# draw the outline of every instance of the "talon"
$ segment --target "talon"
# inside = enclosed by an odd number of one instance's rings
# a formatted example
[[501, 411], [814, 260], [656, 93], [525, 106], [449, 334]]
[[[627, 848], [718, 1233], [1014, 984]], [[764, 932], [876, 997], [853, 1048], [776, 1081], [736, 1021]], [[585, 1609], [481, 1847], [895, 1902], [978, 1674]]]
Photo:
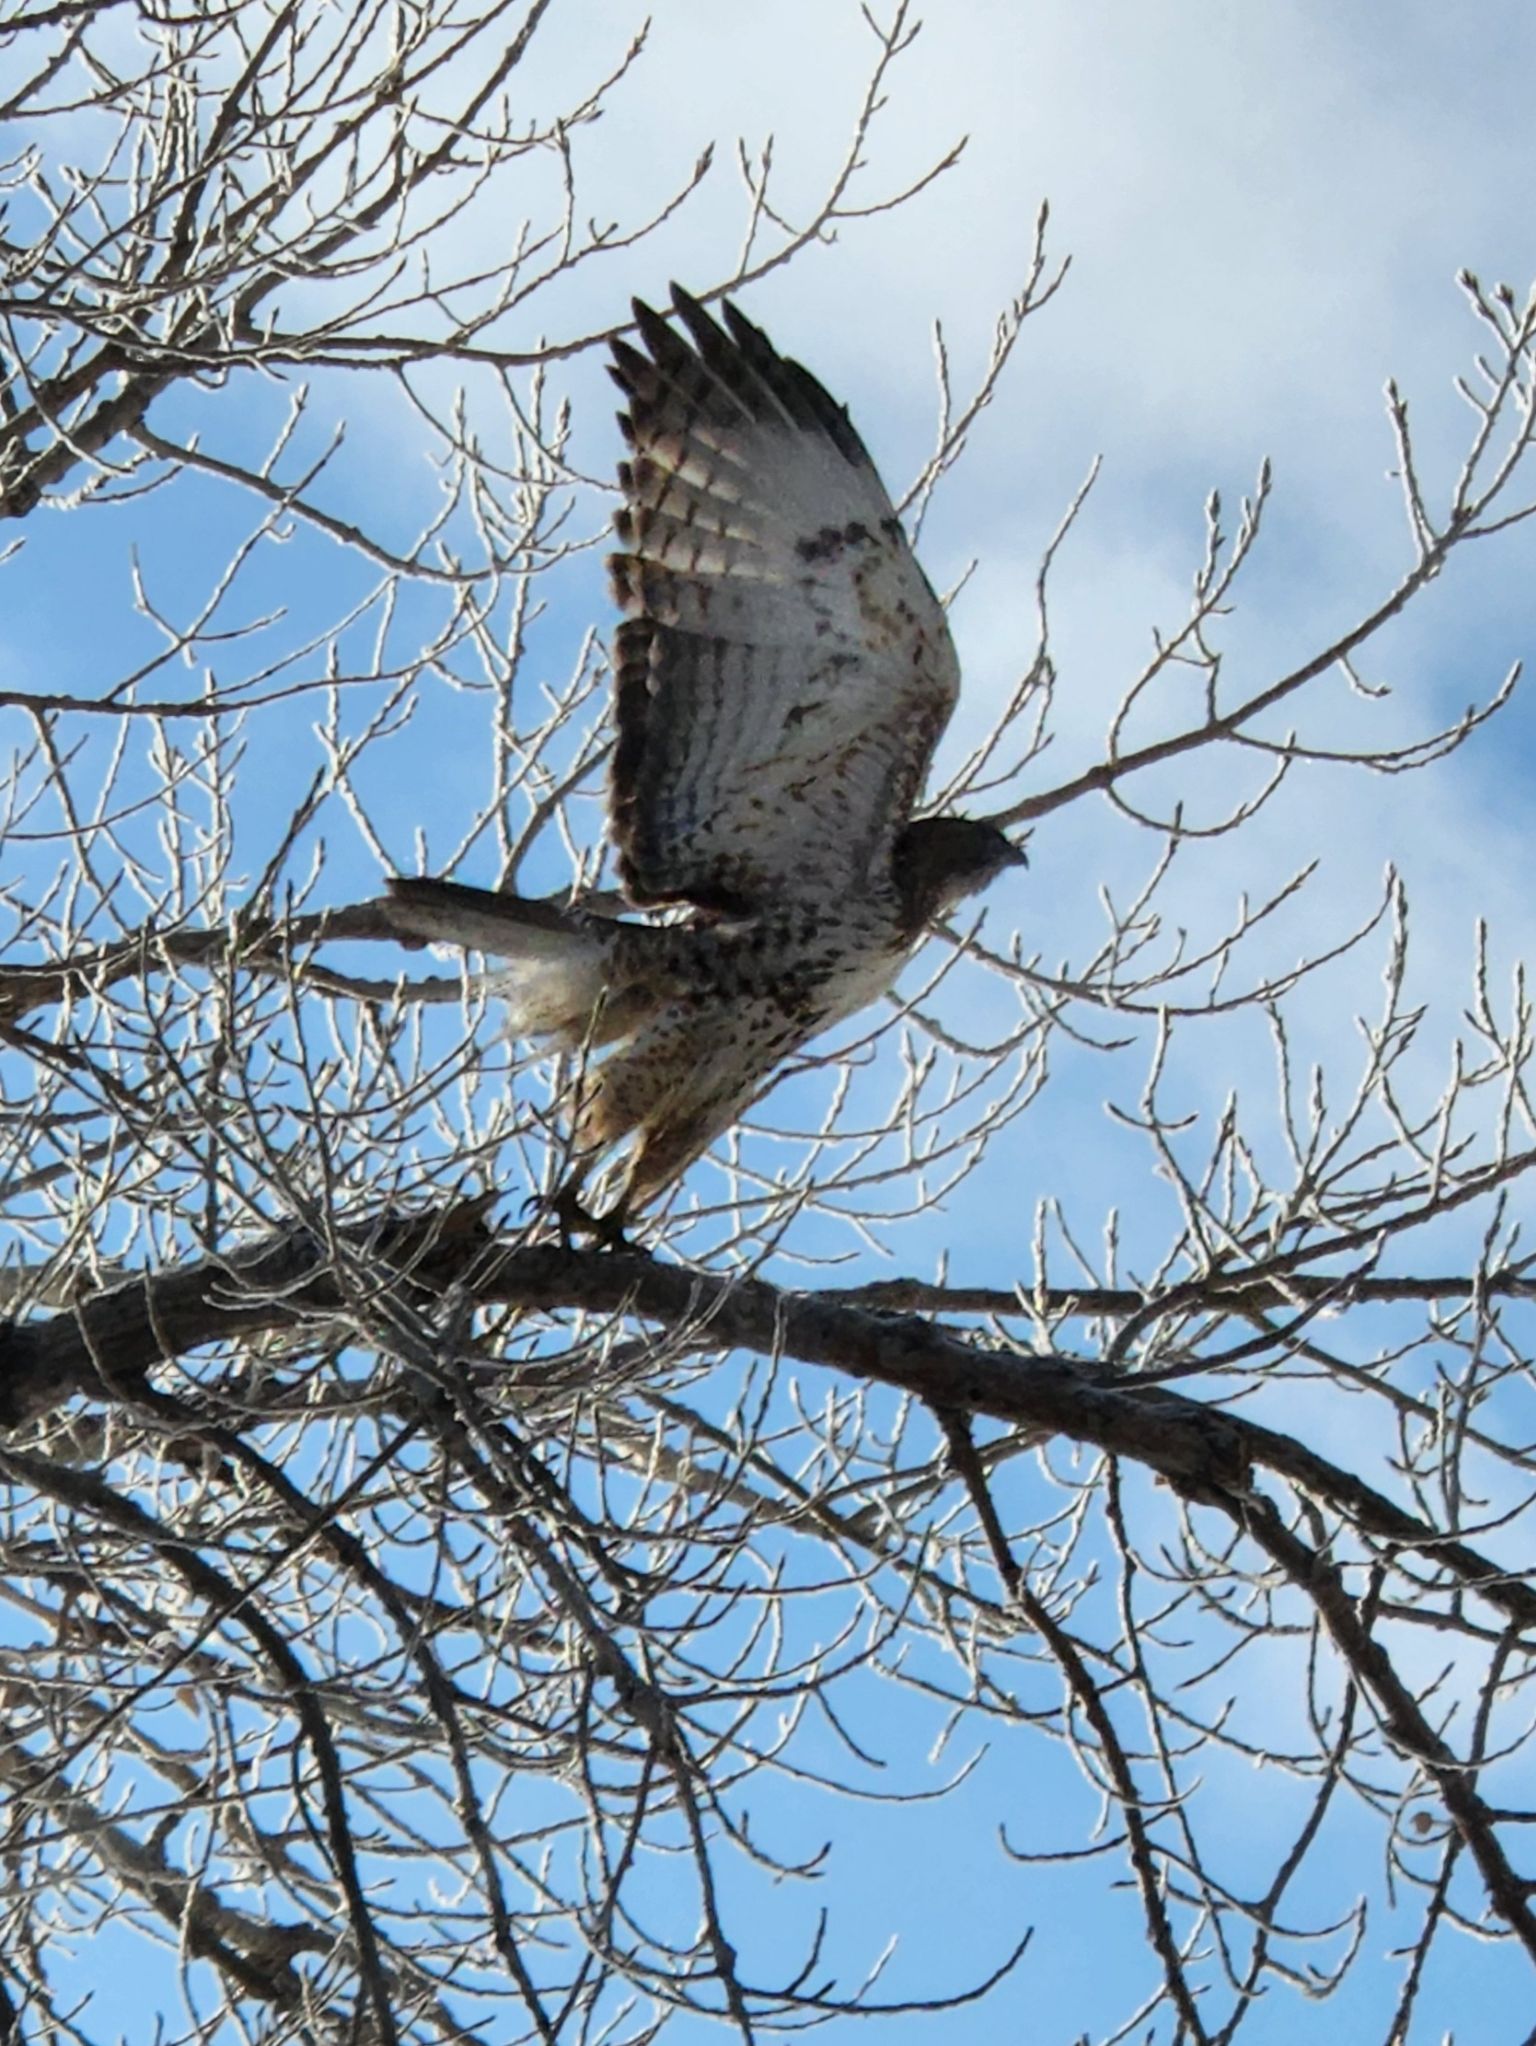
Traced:
[[622, 1205], [601, 1215], [594, 1214], [581, 1202], [578, 1182], [568, 1182], [550, 1194], [535, 1194], [524, 1202], [521, 1212], [526, 1215], [534, 1209], [549, 1214], [554, 1223], [563, 1248], [571, 1249], [574, 1235], [585, 1234], [604, 1249], [624, 1249], [630, 1247], [625, 1232]]
[[600, 1215], [595, 1214], [581, 1202], [577, 1185], [569, 1184], [556, 1192], [550, 1203], [564, 1241], [568, 1247], [572, 1233], [578, 1230], [589, 1235], [601, 1247], [612, 1250], [627, 1248], [622, 1205]]

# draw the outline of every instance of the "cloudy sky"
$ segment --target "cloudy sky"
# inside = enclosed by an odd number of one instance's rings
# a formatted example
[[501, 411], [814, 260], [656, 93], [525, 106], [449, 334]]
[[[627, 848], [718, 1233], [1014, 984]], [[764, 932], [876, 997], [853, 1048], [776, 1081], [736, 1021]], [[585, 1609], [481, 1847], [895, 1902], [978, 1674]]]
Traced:
[[[1063, 294], [1028, 327], [1000, 392], [924, 535], [936, 582], [980, 562], [954, 617], [976, 715], [1006, 692], [1030, 646], [1032, 579], [1039, 551], [1095, 455], [1104, 472], [1057, 580], [1063, 759], [1091, 752], [1119, 690], [1147, 654], [1152, 628], [1180, 616], [1201, 540], [1201, 503], [1214, 486], [1232, 508], [1270, 456], [1276, 493], [1233, 642], [1252, 677], [1320, 644], [1384, 593], [1410, 560], [1381, 395], [1390, 374], [1409, 396], [1430, 492], [1448, 483], [1472, 419], [1450, 388], [1480, 341], [1454, 280], [1463, 265], [1524, 290], [1536, 267], [1524, 86], [1536, 48], [1536, 23], [1515, 4], [1480, 10], [1476, 22], [1434, 6], [1250, 8], [1211, 4], [1009, 5], [953, 0], [932, 9], [914, 46], [892, 69], [853, 196], [881, 198], [967, 136], [960, 164], [899, 212], [843, 225], [836, 240], [753, 287], [747, 308], [844, 398], [890, 476], [904, 480], [927, 453], [933, 420], [932, 323], [942, 317], [959, 387], [979, 370], [996, 314], [1025, 276], [1039, 203], [1051, 201], [1051, 250], [1073, 260]], [[703, 193], [665, 232], [629, 255], [586, 268], [557, 306], [573, 330], [610, 323], [626, 292], [721, 276], [735, 259], [745, 207], [730, 144], [774, 142], [778, 201], [801, 217], [843, 156], [874, 46], [856, 8], [789, 3], [758, 11], [675, 0], [656, 11], [649, 53], [598, 124], [573, 138], [588, 205], [631, 219], [672, 188], [711, 135], [722, 145]], [[1522, 533], [1466, 564], [1366, 672], [1399, 688], [1382, 721], [1402, 733], [1473, 700], [1528, 644], [1530, 544]], [[1418, 865], [1425, 804], [1435, 812], [1436, 857], [1455, 866], [1457, 900], [1490, 863], [1469, 844], [1478, 828], [1496, 833], [1498, 868], [1512, 865], [1521, 817], [1500, 773], [1517, 741], [1514, 726], [1430, 784], [1354, 784], [1347, 853], [1377, 872], [1379, 851]], [[619, 51], [642, 11], [612, 4], [547, 41], [529, 89], [557, 89]], [[1414, 828], [1366, 854], [1367, 835], [1412, 812]], [[604, 460], [605, 414], [594, 407], [593, 460]]]

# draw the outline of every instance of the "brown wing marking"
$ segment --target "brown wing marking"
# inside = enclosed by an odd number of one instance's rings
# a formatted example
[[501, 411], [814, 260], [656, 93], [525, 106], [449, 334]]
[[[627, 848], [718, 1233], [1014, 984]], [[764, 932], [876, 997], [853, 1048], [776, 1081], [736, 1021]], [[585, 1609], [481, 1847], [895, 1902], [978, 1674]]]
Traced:
[[879, 477], [842, 406], [729, 305], [722, 330], [687, 293], [673, 292], [689, 339], [642, 305], [635, 312], [647, 353], [616, 342], [613, 374], [630, 401], [621, 423], [633, 454], [619, 469], [626, 502], [615, 524], [625, 550], [610, 562], [615, 597], [626, 615], [615, 646], [617, 742], [611, 780], [611, 825], [627, 890], [636, 902], [684, 901], [735, 912], [798, 892], [825, 897], [887, 869], [891, 840], [908, 818], [958, 689], [956, 662], [943, 613], [912, 555]]

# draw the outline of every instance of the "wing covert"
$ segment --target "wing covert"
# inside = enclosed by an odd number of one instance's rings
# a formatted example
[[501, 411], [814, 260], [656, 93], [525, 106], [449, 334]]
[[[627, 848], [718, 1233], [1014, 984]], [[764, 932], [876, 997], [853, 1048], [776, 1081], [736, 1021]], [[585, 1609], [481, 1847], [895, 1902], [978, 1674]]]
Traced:
[[630, 402], [620, 421], [632, 452], [619, 471], [626, 502], [615, 523], [623, 550], [609, 561], [615, 597], [625, 615], [615, 646], [617, 740], [610, 789], [611, 826], [627, 891], [638, 904], [688, 900], [705, 908], [739, 912], [802, 893], [823, 897], [885, 874], [894, 835], [907, 822], [958, 690], [958, 667], [944, 614], [909, 548], [885, 489], [845, 410], [728, 304], [725, 330], [676, 286], [673, 300], [690, 338], [636, 302], [645, 353], [616, 341], [613, 374]]

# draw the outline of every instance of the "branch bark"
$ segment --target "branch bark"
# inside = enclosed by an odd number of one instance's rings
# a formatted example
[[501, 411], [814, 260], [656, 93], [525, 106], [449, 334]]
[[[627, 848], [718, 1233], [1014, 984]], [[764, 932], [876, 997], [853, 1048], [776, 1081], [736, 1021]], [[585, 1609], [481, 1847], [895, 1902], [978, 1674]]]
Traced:
[[1171, 1390], [1100, 1378], [1067, 1358], [989, 1350], [921, 1315], [886, 1315], [776, 1288], [763, 1280], [712, 1277], [635, 1252], [575, 1251], [552, 1245], [499, 1246], [485, 1222], [488, 1196], [405, 1215], [379, 1214], [337, 1231], [332, 1242], [301, 1226], [237, 1255], [141, 1277], [87, 1297], [49, 1318], [13, 1324], [0, 1339], [0, 1425], [14, 1426], [81, 1394], [101, 1398], [131, 1392], [160, 1361], [232, 1336], [291, 1327], [300, 1316], [333, 1317], [348, 1310], [345, 1258], [368, 1255], [424, 1301], [454, 1286], [473, 1304], [627, 1315], [686, 1337], [688, 1347], [792, 1357], [906, 1391], [932, 1408], [1068, 1437], [1154, 1470], [1184, 1496], [1242, 1521], [1255, 1467], [1269, 1469], [1304, 1493], [1347, 1513], [1364, 1535], [1426, 1552], [1517, 1626], [1536, 1627], [1536, 1590], [1295, 1439]]

